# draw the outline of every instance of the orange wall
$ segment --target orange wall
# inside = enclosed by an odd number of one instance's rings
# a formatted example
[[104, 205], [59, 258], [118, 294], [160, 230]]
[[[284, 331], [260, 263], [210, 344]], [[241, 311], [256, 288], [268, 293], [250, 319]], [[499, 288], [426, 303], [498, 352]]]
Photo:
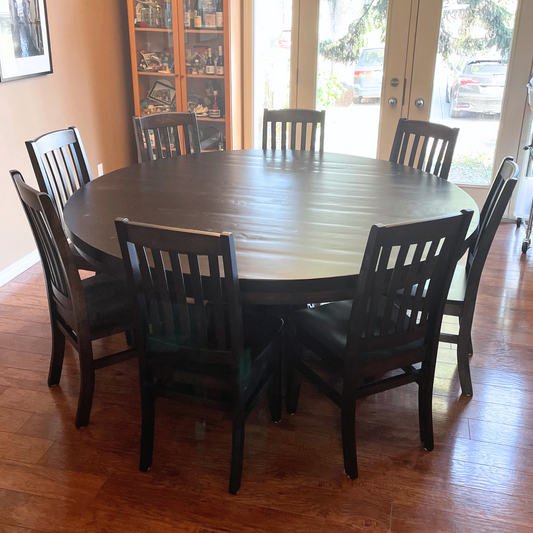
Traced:
[[79, 128], [94, 177], [97, 177], [97, 164], [103, 163], [105, 173], [136, 162], [131, 118], [133, 111], [126, 0], [47, 0], [48, 17], [54, 74], [0, 84], [0, 272], [35, 249], [34, 242], [8, 172], [12, 167], [20, 170], [31, 185], [36, 183], [24, 142], [49, 131], [75, 126]]

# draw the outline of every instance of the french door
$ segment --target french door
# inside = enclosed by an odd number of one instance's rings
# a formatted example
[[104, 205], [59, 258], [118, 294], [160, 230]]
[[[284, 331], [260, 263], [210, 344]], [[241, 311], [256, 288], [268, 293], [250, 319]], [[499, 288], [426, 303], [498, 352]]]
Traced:
[[[525, 86], [532, 72], [533, 56], [533, 2], [529, 0], [316, 0], [251, 0], [245, 3], [245, 29], [250, 22], [251, 32], [244, 51], [251, 49], [248, 63], [254, 75], [247, 101], [255, 101], [254, 111], [247, 115], [246, 147], [259, 146], [261, 137], [260, 126], [263, 106], [326, 109], [326, 150], [388, 159], [397, 122], [400, 117], [438, 122], [461, 128], [450, 179], [465, 188], [481, 203], [484, 199], [495, 166], [507, 155], [513, 155], [521, 165], [523, 156], [524, 124], [528, 122]], [[268, 48], [269, 80], [265, 78], [265, 66], [257, 60], [260, 48]], [[259, 24], [263, 26], [263, 34], [255, 32]], [[256, 12], [252, 18], [246, 10]], [[470, 48], [463, 43], [469, 39]]]

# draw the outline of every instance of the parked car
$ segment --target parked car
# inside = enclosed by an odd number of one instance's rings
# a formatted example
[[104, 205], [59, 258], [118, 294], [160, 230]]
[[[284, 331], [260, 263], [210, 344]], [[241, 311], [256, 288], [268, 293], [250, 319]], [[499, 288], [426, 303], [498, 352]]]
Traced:
[[381, 98], [381, 93], [383, 72], [384, 56], [384, 45], [371, 48], [364, 48], [361, 52], [359, 59], [354, 71], [353, 98], [353, 103], [360, 103], [362, 98]]
[[458, 118], [462, 111], [477, 113], [499, 114], [501, 110], [507, 70], [507, 65], [500, 60], [476, 60], [468, 62], [462, 70], [457, 75], [451, 85], [447, 87], [446, 96], [446, 101], [450, 103], [450, 117]]
[[277, 40], [278, 47], [281, 48], [286, 49], [290, 49], [291, 45], [291, 30], [283, 30]]

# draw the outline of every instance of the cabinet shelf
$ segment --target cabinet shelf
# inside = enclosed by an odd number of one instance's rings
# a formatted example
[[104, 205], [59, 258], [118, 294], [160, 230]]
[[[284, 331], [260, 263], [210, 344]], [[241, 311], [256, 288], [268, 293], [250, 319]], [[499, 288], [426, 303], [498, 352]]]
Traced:
[[175, 73], [166, 72], [154, 71], [137, 71], [139, 75], [158, 76], [160, 76], [175, 77]]
[[224, 80], [224, 76], [215, 75], [199, 74], [196, 75], [192, 74], [187, 74], [187, 78], [202, 78], [217, 79]]
[[225, 30], [219, 30], [213, 29], [215, 30], [207, 29], [185, 29], [185, 34], [191, 33], [191, 34], [195, 33], [206, 34], [223, 34]]
[[211, 118], [207, 116], [198, 116], [197, 114], [197, 121], [203, 121], [216, 122], [220, 122], [222, 123], [226, 121], [226, 119], [224, 118]]
[[148, 28], [135, 27], [135, 31], [138, 32], [157, 32], [172, 33], [174, 29], [170, 28]]

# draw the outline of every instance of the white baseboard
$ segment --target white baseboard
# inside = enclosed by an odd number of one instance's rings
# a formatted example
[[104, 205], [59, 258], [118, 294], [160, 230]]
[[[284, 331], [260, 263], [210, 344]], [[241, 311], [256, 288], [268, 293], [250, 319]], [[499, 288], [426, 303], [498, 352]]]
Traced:
[[41, 260], [38, 251], [39, 250], [35, 250], [29, 254], [8, 267], [2, 271], [0, 271], [0, 287], [4, 285], [13, 279], [17, 276], [22, 273], [35, 264]]

